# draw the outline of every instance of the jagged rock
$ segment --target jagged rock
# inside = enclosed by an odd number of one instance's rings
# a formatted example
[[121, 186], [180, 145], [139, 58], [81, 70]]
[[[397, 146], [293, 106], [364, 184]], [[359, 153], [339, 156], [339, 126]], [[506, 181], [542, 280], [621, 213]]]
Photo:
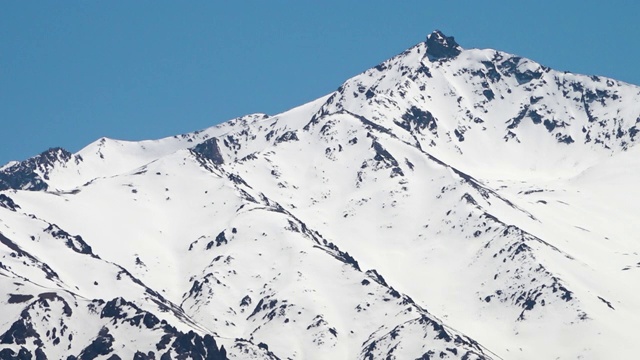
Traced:
[[193, 148], [193, 152], [210, 161], [217, 165], [223, 164], [224, 159], [221, 153], [217, 138], [211, 138], [197, 145]]
[[427, 37], [426, 43], [427, 47], [426, 53], [433, 59], [447, 59], [454, 58], [460, 54], [462, 50], [460, 46], [455, 42], [454, 37], [448, 37], [444, 35], [440, 30], [436, 30]]

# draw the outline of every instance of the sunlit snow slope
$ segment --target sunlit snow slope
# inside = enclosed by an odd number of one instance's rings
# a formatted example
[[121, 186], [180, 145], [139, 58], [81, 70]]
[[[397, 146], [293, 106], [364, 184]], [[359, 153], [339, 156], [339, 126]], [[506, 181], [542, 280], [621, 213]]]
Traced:
[[0, 358], [71, 359], [574, 359], [634, 358], [640, 351], [635, 328], [640, 321], [640, 232], [639, 149], [640, 88], [602, 77], [557, 72], [532, 61], [495, 50], [463, 49], [452, 38], [435, 31], [423, 42], [345, 82], [332, 94], [278, 115], [253, 114], [201, 131], [153, 141], [129, 142], [102, 138], [73, 155], [60, 147], [0, 169]]

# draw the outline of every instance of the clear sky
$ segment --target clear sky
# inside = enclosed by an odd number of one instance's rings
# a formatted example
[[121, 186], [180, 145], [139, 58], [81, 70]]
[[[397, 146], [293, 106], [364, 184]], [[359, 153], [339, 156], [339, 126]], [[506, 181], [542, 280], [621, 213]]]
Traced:
[[153, 139], [201, 129], [244, 114], [259, 112], [274, 114], [314, 99], [334, 90], [345, 80], [423, 40], [433, 29], [439, 29], [467, 48], [493, 48], [524, 56], [556, 69], [611, 77], [640, 85], [640, 6], [638, 1], [517, 1], [379, 1], [331, 0], [249, 1], [121, 1], [117, 0], [49, 1], [7, 1], [0, 1], [0, 164], [33, 156], [50, 147], [60, 146], [74, 152], [102, 136], [128, 140]]

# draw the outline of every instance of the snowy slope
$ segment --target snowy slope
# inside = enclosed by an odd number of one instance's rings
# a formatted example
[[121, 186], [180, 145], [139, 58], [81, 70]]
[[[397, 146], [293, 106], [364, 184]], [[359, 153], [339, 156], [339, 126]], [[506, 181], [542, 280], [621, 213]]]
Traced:
[[640, 352], [633, 333], [639, 320], [640, 295], [633, 286], [640, 280], [640, 246], [636, 180], [640, 174], [637, 142], [640, 88], [609, 79], [558, 72], [529, 60], [494, 50], [465, 49], [437, 30], [426, 41], [351, 79], [327, 96], [278, 115], [253, 114], [199, 132], [137, 143], [102, 138], [74, 154], [58, 148], [0, 168], [0, 296], [3, 315], [0, 319], [0, 358], [11, 358], [22, 352], [50, 358], [190, 358], [322, 359], [337, 358], [559, 359], [629, 357]]

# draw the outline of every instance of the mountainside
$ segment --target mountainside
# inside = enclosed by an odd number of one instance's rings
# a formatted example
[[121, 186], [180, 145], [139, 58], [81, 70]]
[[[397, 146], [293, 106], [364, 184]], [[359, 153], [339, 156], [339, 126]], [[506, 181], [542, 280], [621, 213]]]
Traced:
[[523, 58], [495, 50], [465, 49], [437, 30], [423, 42], [345, 82], [335, 92], [279, 115], [252, 114], [197, 132], [152, 141], [130, 142], [102, 138], [74, 154], [58, 147], [0, 168], [0, 357], [4, 359], [482, 359], [596, 359], [632, 357], [640, 352], [634, 333], [640, 318], [640, 293], [634, 287], [640, 280], [640, 192], [635, 182], [640, 176], [640, 106], [640, 88], [607, 78], [559, 72]]

